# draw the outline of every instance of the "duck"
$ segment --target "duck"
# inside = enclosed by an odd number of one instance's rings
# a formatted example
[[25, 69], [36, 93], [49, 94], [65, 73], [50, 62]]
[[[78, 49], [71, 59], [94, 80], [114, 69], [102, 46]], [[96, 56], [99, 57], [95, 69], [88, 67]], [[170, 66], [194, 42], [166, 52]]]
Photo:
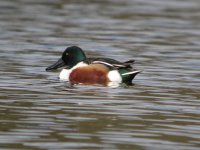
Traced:
[[131, 65], [135, 62], [133, 59], [123, 62], [118, 61], [114, 59], [103, 57], [89, 57], [87, 58], [84, 52], [80, 47], [76, 46], [71, 46], [66, 48], [61, 57], [57, 62], [51, 65], [46, 68], [46, 71], [50, 71], [55, 70], [59, 68], [63, 68], [59, 76], [60, 80], [68, 81], [74, 84], [96, 84], [107, 85], [112, 82], [117, 83], [122, 83], [131, 84], [133, 79], [137, 74], [141, 72], [142, 71], [133, 69]]

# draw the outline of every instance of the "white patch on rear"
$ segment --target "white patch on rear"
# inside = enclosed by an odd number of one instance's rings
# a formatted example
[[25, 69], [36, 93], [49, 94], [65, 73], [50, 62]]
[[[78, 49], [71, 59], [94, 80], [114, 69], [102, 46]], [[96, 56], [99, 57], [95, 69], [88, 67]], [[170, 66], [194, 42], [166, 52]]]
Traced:
[[122, 82], [122, 80], [121, 76], [117, 70], [113, 70], [109, 72], [107, 76], [110, 81], [113, 82]]
[[70, 69], [62, 69], [62, 71], [61, 71], [59, 76], [60, 80], [62, 80], [69, 81], [69, 77], [72, 71], [77, 68], [80, 67], [84, 67], [89, 65], [83, 62], [79, 62], [79, 63]]

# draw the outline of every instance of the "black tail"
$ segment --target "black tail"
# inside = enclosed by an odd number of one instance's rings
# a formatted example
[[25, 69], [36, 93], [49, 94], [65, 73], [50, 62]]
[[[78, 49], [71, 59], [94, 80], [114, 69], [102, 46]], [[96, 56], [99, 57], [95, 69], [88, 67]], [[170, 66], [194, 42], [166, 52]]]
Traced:
[[123, 81], [123, 82], [128, 83], [132, 83], [132, 81], [137, 74], [141, 72], [140, 70], [135, 70], [137, 71], [132, 71], [125, 73], [121, 74]]

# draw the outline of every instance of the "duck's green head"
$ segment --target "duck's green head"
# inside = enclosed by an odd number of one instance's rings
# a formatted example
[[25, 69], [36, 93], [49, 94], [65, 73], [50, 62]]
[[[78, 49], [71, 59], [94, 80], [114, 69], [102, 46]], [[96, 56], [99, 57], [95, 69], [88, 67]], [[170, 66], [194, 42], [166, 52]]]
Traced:
[[68, 47], [63, 53], [61, 58], [54, 64], [46, 68], [46, 71], [52, 70], [62, 67], [66, 66], [67, 68], [71, 68], [77, 64], [78, 63], [85, 60], [86, 58], [86, 57], [82, 49], [76, 46], [71, 46], [73, 47]]

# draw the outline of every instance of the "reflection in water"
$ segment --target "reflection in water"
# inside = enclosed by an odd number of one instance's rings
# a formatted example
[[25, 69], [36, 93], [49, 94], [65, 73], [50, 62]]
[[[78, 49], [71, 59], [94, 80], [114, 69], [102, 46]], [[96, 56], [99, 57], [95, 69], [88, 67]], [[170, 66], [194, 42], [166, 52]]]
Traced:
[[[1, 66], [0, 87], [0, 142], [1, 148], [10, 149], [116, 149], [174, 149], [178, 150], [187, 149], [195, 150], [199, 149], [200, 132], [199, 127], [200, 122], [199, 87], [200, 82], [199, 61], [199, 13], [200, 2], [196, 0], [185, 1], [177, 0], [163, 1], [159, 0], [143, 1], [134, 0], [116, 1], [105, 0], [98, 2], [86, 1], [82, 2], [70, 1], [49, 1], [43, 0], [39, 2], [30, 0], [26, 1], [22, 0], [11, 1], [1, 0], [0, 5], [0, 42], [1, 46], [0, 61]], [[64, 48], [73, 45], [77, 45], [84, 48], [89, 56], [99, 56], [112, 58], [122, 61], [129, 59], [136, 59], [135, 67], [144, 71], [133, 80], [134, 86], [121, 85], [117, 87], [71, 85], [67, 82], [60, 81], [56, 76], [60, 72], [45, 72], [45, 67], [52, 63]]]

